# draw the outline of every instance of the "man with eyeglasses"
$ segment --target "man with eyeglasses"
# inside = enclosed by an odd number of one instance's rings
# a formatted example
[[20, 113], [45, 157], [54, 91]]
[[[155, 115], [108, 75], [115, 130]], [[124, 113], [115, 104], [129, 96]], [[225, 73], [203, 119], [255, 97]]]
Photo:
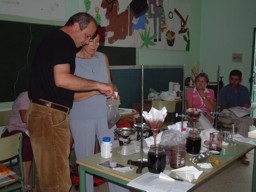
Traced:
[[105, 96], [109, 96], [113, 94], [113, 87], [109, 84], [85, 79], [74, 75], [75, 67], [75, 60], [77, 48], [89, 43], [95, 32], [97, 26], [94, 18], [90, 15], [84, 12], [80, 12], [70, 17], [66, 24], [62, 28], [54, 30], [43, 39], [36, 52], [33, 60], [28, 94], [31, 101], [28, 113], [28, 127], [36, 166], [37, 176], [37, 181], [36, 192], [66, 192], [70, 191], [71, 185], [69, 165], [70, 144], [71, 138], [69, 123], [69, 112], [72, 107], [75, 91], [83, 91], [96, 90]]
[[[219, 104], [221, 111], [222, 109], [222, 114], [219, 118], [219, 121], [226, 124], [234, 124], [239, 134], [245, 137], [248, 137], [248, 134], [249, 126], [254, 125], [256, 124], [256, 123], [255, 119], [248, 116], [240, 117], [240, 118], [230, 110], [228, 109], [230, 108], [240, 106], [238, 107], [250, 108], [251, 106], [251, 100], [248, 88], [242, 85], [241, 86], [242, 78], [242, 72], [239, 70], [235, 69], [230, 72], [229, 79], [229, 84], [225, 86], [220, 90], [219, 100]], [[241, 159], [243, 164], [248, 165], [249, 165], [249, 161], [246, 160], [246, 156], [245, 156]]]

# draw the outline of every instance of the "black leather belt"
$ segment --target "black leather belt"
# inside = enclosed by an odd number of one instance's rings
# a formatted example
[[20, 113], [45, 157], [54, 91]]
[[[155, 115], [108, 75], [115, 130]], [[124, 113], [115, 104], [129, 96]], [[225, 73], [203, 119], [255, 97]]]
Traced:
[[70, 109], [67, 107], [51, 102], [46, 101], [39, 99], [33, 99], [32, 102], [33, 103], [37, 104], [51, 108], [55, 109], [68, 113], [70, 112]]

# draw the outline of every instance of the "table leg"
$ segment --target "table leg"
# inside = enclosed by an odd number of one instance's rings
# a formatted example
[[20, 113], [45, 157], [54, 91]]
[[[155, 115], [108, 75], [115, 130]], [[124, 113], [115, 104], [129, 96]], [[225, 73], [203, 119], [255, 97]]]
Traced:
[[256, 151], [254, 148], [254, 153], [253, 168], [252, 183], [252, 192], [256, 192], [256, 182], [255, 184], [256, 176]]
[[80, 180], [79, 188], [80, 190], [78, 191], [82, 192], [86, 192], [86, 186], [85, 173], [85, 169], [84, 171], [83, 166], [79, 165], [79, 182]]

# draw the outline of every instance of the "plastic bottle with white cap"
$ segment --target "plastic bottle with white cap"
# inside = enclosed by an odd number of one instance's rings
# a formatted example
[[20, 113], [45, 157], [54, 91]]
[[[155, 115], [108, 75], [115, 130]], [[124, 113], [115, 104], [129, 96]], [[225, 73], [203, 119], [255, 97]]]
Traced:
[[112, 147], [111, 138], [109, 137], [104, 137], [102, 142], [101, 145], [101, 157], [104, 158], [108, 158], [112, 157]]

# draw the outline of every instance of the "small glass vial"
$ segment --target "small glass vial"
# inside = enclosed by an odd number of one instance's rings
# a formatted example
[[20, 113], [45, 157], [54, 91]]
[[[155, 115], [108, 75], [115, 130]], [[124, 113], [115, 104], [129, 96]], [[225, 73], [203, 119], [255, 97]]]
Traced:
[[221, 151], [222, 147], [222, 136], [221, 132], [214, 132], [210, 133], [209, 149], [210, 150]]
[[104, 158], [108, 158], [112, 157], [112, 147], [111, 138], [109, 137], [105, 137], [104, 136], [103, 141], [101, 144], [101, 157]]

